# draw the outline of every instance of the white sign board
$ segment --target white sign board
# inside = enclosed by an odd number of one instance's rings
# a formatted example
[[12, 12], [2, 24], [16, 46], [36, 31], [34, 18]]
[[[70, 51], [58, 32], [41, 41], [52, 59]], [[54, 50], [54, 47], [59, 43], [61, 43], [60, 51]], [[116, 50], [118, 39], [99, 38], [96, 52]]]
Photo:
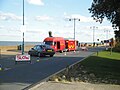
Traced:
[[30, 55], [23, 55], [20, 54], [16, 55], [16, 61], [30, 61]]

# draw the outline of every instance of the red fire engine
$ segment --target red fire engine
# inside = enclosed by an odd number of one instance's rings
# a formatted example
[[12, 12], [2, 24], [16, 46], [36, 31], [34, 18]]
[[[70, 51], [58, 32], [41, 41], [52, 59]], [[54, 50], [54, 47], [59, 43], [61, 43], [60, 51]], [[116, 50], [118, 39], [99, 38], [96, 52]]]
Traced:
[[54, 48], [55, 51], [63, 52], [65, 49], [65, 41], [63, 37], [48, 37], [44, 39], [44, 43], [49, 45], [53, 48]]
[[77, 50], [78, 46], [78, 41], [77, 40], [69, 39], [65, 39], [62, 37], [48, 37], [44, 39], [44, 43], [49, 45], [53, 48], [54, 48], [55, 51], [58, 51], [62, 53], [63, 51], [67, 50], [68, 51], [72, 51]]

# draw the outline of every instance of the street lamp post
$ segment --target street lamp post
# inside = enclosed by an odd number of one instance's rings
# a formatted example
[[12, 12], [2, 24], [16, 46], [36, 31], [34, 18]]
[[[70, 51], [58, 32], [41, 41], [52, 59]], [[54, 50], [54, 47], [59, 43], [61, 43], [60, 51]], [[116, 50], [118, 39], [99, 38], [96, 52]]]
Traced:
[[[24, 53], [24, 30], [23, 30], [22, 34], [23, 32], [23, 36], [22, 49], [22, 56]], [[23, 27], [24, 27], [24, 0], [23, 1]], [[23, 29], [25, 28], [23, 28], [21, 28]]]
[[99, 28], [94, 26], [89, 28], [93, 29], [93, 48], [95, 45], [94, 46], [95, 43], [95, 29]]
[[110, 31], [105, 29], [104, 32], [106, 32], [106, 51], [108, 49], [107, 46], [108, 41], [109, 37], [109, 33]]
[[[71, 21], [73, 20], [74, 24], [74, 43], [75, 41], [75, 30], [76, 20], [80, 21], [81, 20], [77, 18], [73, 18], [68, 20]], [[76, 46], [76, 43], [75, 44]], [[75, 50], [74, 51], [75, 53]]]

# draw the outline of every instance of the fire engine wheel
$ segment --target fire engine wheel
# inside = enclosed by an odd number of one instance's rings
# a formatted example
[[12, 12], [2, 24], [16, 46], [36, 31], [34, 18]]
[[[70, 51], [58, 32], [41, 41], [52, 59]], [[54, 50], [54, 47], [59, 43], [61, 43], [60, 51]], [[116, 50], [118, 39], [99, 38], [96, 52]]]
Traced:
[[61, 50], [60, 53], [63, 53], [63, 50]]
[[53, 55], [50, 55], [50, 57], [53, 57]]
[[38, 57], [41, 57], [41, 55], [42, 54], [38, 53]]
[[71, 51], [69, 50], [68, 48], [67, 52]]

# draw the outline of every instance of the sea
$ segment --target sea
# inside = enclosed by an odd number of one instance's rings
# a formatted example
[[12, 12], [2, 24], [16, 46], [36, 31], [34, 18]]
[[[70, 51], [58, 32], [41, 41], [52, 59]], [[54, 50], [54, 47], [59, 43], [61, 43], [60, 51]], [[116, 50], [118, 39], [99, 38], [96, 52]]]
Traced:
[[[15, 46], [22, 45], [22, 41], [0, 41], [0, 46]], [[37, 45], [43, 43], [41, 42], [24, 42], [24, 45]]]
[[[22, 45], [22, 41], [0, 41], [0, 46], [17, 46]], [[44, 43], [42, 42], [30, 42], [26, 41], [28, 42], [24, 42], [24, 45], [36, 45]], [[87, 42], [87, 44], [92, 44], [92, 42]], [[86, 42], [81, 42], [79, 43], [84, 44]]]

